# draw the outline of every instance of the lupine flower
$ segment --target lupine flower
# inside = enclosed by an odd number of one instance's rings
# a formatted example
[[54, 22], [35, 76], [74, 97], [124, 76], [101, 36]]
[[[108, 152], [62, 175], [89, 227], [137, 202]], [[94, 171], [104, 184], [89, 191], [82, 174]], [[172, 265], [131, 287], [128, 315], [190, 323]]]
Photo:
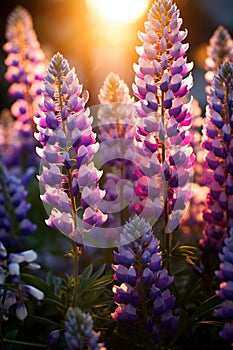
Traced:
[[[5, 77], [10, 84], [9, 93], [15, 100], [11, 108], [11, 112], [16, 119], [16, 129], [19, 130], [19, 134], [21, 137], [21, 153], [28, 152], [35, 146], [33, 135], [34, 129], [33, 116], [37, 113], [41, 90], [40, 87], [44, 72], [44, 54], [41, 49], [35, 31], [34, 31], [31, 17], [28, 11], [20, 6], [16, 6], [7, 19], [6, 32], [6, 37], [7, 41], [4, 46], [7, 56], [5, 63], [7, 66], [7, 71]], [[30, 153], [30, 159], [29, 156], [27, 160], [30, 164], [34, 164], [32, 153]]]
[[226, 320], [224, 327], [219, 334], [223, 338], [233, 343], [233, 230], [231, 228], [229, 238], [225, 238], [223, 247], [221, 253], [219, 253], [219, 258], [221, 262], [218, 271], [215, 272], [219, 280], [221, 281], [220, 288], [216, 293], [219, 297], [223, 299], [221, 306], [215, 310], [217, 315], [221, 317]]
[[[56, 228], [74, 240], [81, 241], [80, 232], [86, 229], [90, 229], [94, 226], [99, 226], [106, 221], [107, 217], [98, 208], [97, 204], [103, 198], [105, 191], [100, 191], [97, 184], [102, 174], [102, 171], [97, 170], [91, 161], [98, 148], [93, 131], [91, 126], [92, 120], [87, 111], [84, 111], [87, 93], [81, 97], [82, 88], [75, 73], [74, 69], [71, 70], [67, 61], [59, 52], [51, 60], [44, 81], [43, 98], [43, 102], [40, 106], [39, 116], [34, 118], [37, 125], [38, 133], [34, 135], [41, 144], [43, 148], [37, 148], [37, 153], [42, 159], [42, 171], [39, 178], [44, 187], [45, 193], [40, 197], [44, 203], [52, 208], [51, 214], [47, 223], [50, 226]], [[96, 195], [91, 196], [89, 191], [93, 191]]]
[[171, 312], [174, 307], [176, 299], [170, 292], [168, 288], [173, 281], [173, 277], [169, 275], [167, 270], [162, 267], [162, 256], [160, 251], [159, 242], [154, 236], [150, 224], [143, 219], [136, 216], [128, 220], [124, 227], [120, 243], [125, 245], [119, 247], [114, 253], [114, 258], [115, 264], [111, 265], [114, 271], [114, 279], [121, 285], [114, 285], [113, 290], [114, 296], [113, 298], [117, 306], [116, 310], [112, 313], [112, 317], [120, 322], [127, 322], [132, 323], [139, 322], [143, 322], [157, 344], [160, 340], [159, 331], [160, 327], [173, 332], [177, 329], [178, 317]]
[[206, 161], [206, 166], [211, 177], [210, 191], [207, 200], [207, 209], [205, 209], [203, 215], [206, 225], [203, 234], [203, 238], [200, 242], [202, 249], [208, 249], [221, 250], [223, 241], [227, 236], [231, 227], [233, 227], [232, 205], [233, 193], [233, 163], [232, 159], [233, 154], [232, 149], [232, 95], [233, 87], [232, 83], [233, 71], [233, 65], [227, 61], [220, 68], [217, 73], [211, 86], [211, 93], [208, 99], [208, 103], [203, 133], [203, 147], [207, 150]]
[[207, 94], [211, 93], [209, 85], [211, 85], [212, 80], [214, 79], [214, 75], [216, 74], [217, 70], [224, 61], [228, 61], [233, 62], [233, 42], [231, 36], [228, 31], [224, 27], [220, 25], [214, 32], [210, 39], [209, 44], [207, 48], [207, 57], [205, 61], [205, 69], [206, 71], [205, 78], [208, 85], [207, 88]]
[[100, 334], [94, 331], [93, 326], [94, 326], [92, 317], [88, 312], [84, 312], [77, 307], [75, 308], [70, 308], [67, 313], [65, 323], [65, 337], [68, 349], [71, 350], [83, 350], [87, 348], [91, 350], [104, 350], [106, 349], [102, 343], [98, 343], [98, 341]]
[[[128, 87], [124, 81], [116, 74], [110, 73], [106, 78], [100, 90], [98, 95], [100, 103], [98, 111], [98, 130], [99, 128], [98, 138], [101, 142], [100, 147], [100, 159], [101, 163], [111, 166], [112, 173], [105, 173], [107, 180], [103, 186], [106, 191], [105, 199], [101, 203], [101, 208], [113, 213], [119, 212], [125, 208], [129, 198], [131, 199], [133, 195], [133, 183], [138, 178], [136, 169], [138, 160], [137, 157], [137, 151], [133, 141], [136, 129], [135, 122], [135, 112], [134, 99], [130, 96]], [[122, 179], [127, 180], [123, 184]], [[114, 191], [114, 199], [111, 197]], [[118, 191], [118, 185], [120, 185], [120, 189]]]
[[0, 159], [1, 163], [5, 165], [9, 169], [15, 168], [15, 166], [18, 162], [21, 156], [21, 145], [19, 131], [13, 117], [11, 113], [8, 109], [2, 109], [0, 116]]
[[[20, 271], [21, 267], [26, 267], [29, 269], [35, 270], [40, 268], [40, 265], [34, 262], [37, 257], [37, 253], [33, 250], [29, 250], [16, 253], [9, 253], [1, 241], [0, 242], [0, 276], [1, 274], [0, 283], [0, 307], [3, 319], [8, 321], [9, 314], [14, 312], [17, 318], [22, 321], [27, 317], [28, 311], [26, 305], [24, 301], [32, 297], [40, 302], [44, 297], [44, 293], [36, 287], [22, 283], [20, 276]], [[9, 290], [1, 287], [4, 283], [11, 284], [11, 288]]]
[[[135, 210], [138, 214], [143, 207], [146, 197], [153, 212], [152, 216], [159, 218], [162, 214], [165, 222], [165, 232], [170, 233], [179, 225], [182, 213], [191, 195], [191, 191], [187, 187], [192, 172], [191, 168], [194, 160], [192, 148], [189, 146], [191, 139], [187, 132], [191, 124], [191, 116], [186, 98], [192, 85], [192, 78], [189, 73], [192, 68], [192, 63], [187, 63], [186, 54], [189, 45], [182, 43], [188, 32], [180, 30], [182, 22], [176, 5], [170, 0], [159, 0], [154, 2], [148, 14], [148, 20], [145, 24], [145, 33], [139, 32], [139, 38], [143, 44], [137, 50], [139, 57], [138, 65], [134, 66], [136, 74], [133, 90], [135, 95], [139, 100], [137, 104], [137, 115], [139, 119], [136, 139], [144, 157], [144, 166], [142, 172], [147, 184], [141, 192], [140, 178], [138, 184], [139, 200], [135, 205]], [[154, 191], [149, 188], [151, 179], [154, 186], [160, 193], [154, 197]], [[157, 198], [161, 199], [159, 204]]]
[[14, 244], [18, 244], [19, 234], [25, 235], [29, 234], [36, 230], [36, 225], [31, 222], [27, 217], [27, 213], [31, 206], [26, 200], [28, 193], [25, 187], [24, 181], [24, 177], [20, 178], [15, 174], [13, 174], [0, 164], [0, 238], [6, 247], [10, 246]]

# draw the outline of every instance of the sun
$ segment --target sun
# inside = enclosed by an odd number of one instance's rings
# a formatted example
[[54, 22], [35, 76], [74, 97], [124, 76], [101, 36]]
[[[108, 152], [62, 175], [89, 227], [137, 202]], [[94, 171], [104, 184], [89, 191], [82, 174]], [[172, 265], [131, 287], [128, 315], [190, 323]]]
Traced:
[[148, 8], [150, 0], [86, 0], [87, 6], [96, 12], [99, 16], [108, 21], [112, 23], [129, 23], [133, 22], [142, 16]]

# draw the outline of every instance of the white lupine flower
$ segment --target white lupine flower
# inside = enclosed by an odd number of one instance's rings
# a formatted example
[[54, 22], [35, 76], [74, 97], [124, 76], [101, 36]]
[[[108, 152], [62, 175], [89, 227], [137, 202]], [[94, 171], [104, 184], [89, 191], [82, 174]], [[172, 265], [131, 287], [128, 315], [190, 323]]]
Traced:
[[9, 274], [12, 275], [19, 276], [20, 274], [20, 267], [18, 263], [13, 262], [9, 264], [8, 267]]
[[44, 293], [35, 287], [29, 285], [25, 285], [24, 287], [23, 285], [24, 290], [28, 292], [30, 294], [35, 298], [38, 300], [42, 300], [44, 297]]
[[20, 320], [22, 321], [27, 317], [28, 313], [26, 306], [23, 302], [19, 302], [21, 303], [18, 303], [16, 310], [16, 317]]

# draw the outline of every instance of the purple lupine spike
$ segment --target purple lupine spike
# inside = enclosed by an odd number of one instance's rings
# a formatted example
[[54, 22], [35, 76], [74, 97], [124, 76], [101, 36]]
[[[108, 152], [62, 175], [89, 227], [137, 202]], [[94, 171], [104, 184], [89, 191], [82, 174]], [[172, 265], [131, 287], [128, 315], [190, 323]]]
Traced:
[[35, 136], [37, 140], [41, 143], [42, 148], [37, 148], [37, 152], [42, 159], [43, 165], [41, 174], [39, 178], [44, 187], [45, 191], [41, 198], [44, 203], [53, 206], [49, 220], [47, 221], [48, 225], [58, 229], [71, 238], [78, 240], [80, 239], [79, 233], [86, 229], [90, 229], [94, 226], [99, 226], [106, 221], [107, 216], [98, 209], [98, 204], [105, 194], [105, 191], [100, 190], [97, 184], [103, 172], [96, 169], [92, 161], [94, 155], [98, 149], [98, 144], [95, 140], [95, 135], [92, 130], [92, 117], [90, 117], [88, 111], [84, 110], [86, 101], [88, 96], [86, 91], [81, 97], [82, 88], [75, 73], [74, 69], [70, 69], [68, 62], [59, 52], [51, 58], [51, 60], [44, 80], [43, 101], [40, 105], [40, 111], [38, 117], [34, 117], [38, 132]]
[[233, 341], [233, 230], [231, 227], [229, 238], [225, 238], [223, 247], [221, 253], [219, 253], [219, 258], [221, 262], [219, 266], [219, 270], [216, 271], [216, 275], [221, 282], [220, 289], [215, 292], [223, 301], [218, 309], [215, 310], [216, 314], [226, 320], [226, 322], [223, 328], [219, 334], [222, 338], [232, 343]]
[[[106, 191], [106, 195], [102, 204], [104, 208], [107, 207], [113, 212], [121, 212], [124, 208], [124, 203], [133, 196], [133, 186], [134, 182], [138, 177], [137, 172], [138, 154], [133, 141], [136, 129], [135, 124], [135, 111], [134, 98], [130, 97], [128, 85], [116, 74], [110, 73], [106, 78], [100, 90], [98, 95], [100, 103], [98, 112], [99, 128], [98, 138], [101, 142], [100, 157], [102, 163], [110, 166], [115, 169], [114, 174], [108, 173], [106, 175], [107, 180], [104, 185]], [[122, 179], [128, 180], [123, 185]]]
[[16, 124], [21, 140], [21, 152], [30, 152], [30, 156], [27, 160], [30, 165], [35, 163], [31, 154], [31, 149], [35, 147], [33, 136], [34, 129], [33, 116], [38, 112], [38, 103], [40, 100], [41, 88], [40, 88], [43, 77], [45, 67], [44, 64], [44, 54], [40, 47], [36, 34], [34, 30], [31, 16], [29, 12], [21, 6], [16, 6], [10, 14], [7, 21], [6, 30], [6, 37], [7, 41], [4, 46], [7, 56], [5, 63], [7, 66], [7, 71], [5, 75], [6, 79], [10, 83], [9, 94], [16, 99], [11, 108], [11, 112], [16, 119]]
[[[211, 88], [211, 94], [208, 99], [208, 104], [206, 112], [206, 117], [204, 122], [203, 139], [203, 146], [206, 150], [206, 161], [205, 165], [208, 170], [209, 176], [211, 179], [210, 191], [207, 198], [207, 208], [204, 210], [203, 215], [206, 223], [204, 228], [203, 237], [200, 242], [202, 249], [211, 249], [219, 251], [221, 249], [223, 241], [227, 236], [231, 227], [233, 227], [233, 219], [232, 215], [231, 204], [233, 197], [232, 186], [233, 178], [232, 157], [230, 153], [230, 144], [231, 140], [225, 135], [230, 133], [232, 139], [233, 134], [233, 130], [230, 123], [232, 112], [232, 95], [233, 87], [232, 83], [233, 71], [233, 65], [226, 61], [220, 68], [214, 78]], [[219, 97], [218, 89], [222, 91], [224, 98]], [[222, 123], [216, 123], [216, 120], [222, 121]], [[215, 134], [209, 131], [215, 130]]]
[[12, 169], [12, 167], [15, 171], [19, 169], [17, 169], [16, 165], [19, 164], [19, 160], [22, 156], [21, 151], [20, 132], [19, 125], [14, 119], [9, 109], [2, 109], [0, 116], [0, 159], [1, 163], [5, 165], [8, 169]]
[[[184, 207], [192, 194], [188, 187], [189, 180], [192, 175], [192, 167], [194, 160], [193, 150], [190, 145], [191, 137], [187, 134], [191, 124], [190, 104], [186, 98], [192, 86], [192, 77], [190, 73], [193, 63], [187, 63], [186, 52], [189, 46], [183, 42], [187, 35], [187, 31], [180, 30], [182, 22], [176, 5], [170, 0], [159, 0], [154, 2], [148, 14], [148, 20], [145, 24], [145, 33], [139, 32], [139, 38], [143, 45], [136, 50], [139, 55], [138, 65], [133, 65], [136, 75], [133, 87], [134, 94], [139, 100], [137, 104], [137, 117], [139, 118], [136, 139], [139, 148], [144, 149], [144, 160], [143, 164], [147, 165], [147, 173], [142, 171], [142, 176], [147, 176], [147, 183], [153, 179], [153, 183], [158, 185], [159, 192], [156, 198], [164, 198], [158, 207], [155, 201], [154, 192], [148, 190], [135, 201], [135, 212], [141, 213], [146, 199], [152, 202], [150, 216], [158, 218], [163, 216], [167, 235], [176, 229], [179, 224], [178, 217], [182, 216], [182, 210], [179, 205], [175, 205], [178, 192], [183, 190]], [[140, 178], [136, 187], [140, 191]], [[175, 157], [174, 153], [180, 151], [180, 156]]]
[[68, 349], [70, 350], [74, 350], [78, 349], [83, 350], [88, 347], [88, 349], [93, 350], [107, 350], [103, 343], [97, 343], [100, 336], [100, 333], [95, 332], [93, 328], [94, 324], [93, 320], [91, 316], [88, 312], [83, 312], [80, 308], [76, 307], [77, 308], [69, 308], [66, 315], [65, 326], [65, 337]]
[[[114, 285], [113, 290], [114, 295], [113, 299], [117, 306], [116, 310], [112, 313], [112, 317], [120, 322], [134, 322], [139, 321], [144, 322], [145, 326], [150, 332], [152, 338], [159, 342], [159, 328], [176, 331], [179, 318], [172, 313], [175, 303], [175, 298], [168, 289], [174, 278], [168, 274], [167, 270], [162, 267], [162, 258], [158, 240], [154, 237], [150, 224], [143, 219], [136, 216], [128, 220], [124, 226], [121, 241], [124, 245], [118, 248], [118, 252], [114, 252], [114, 259], [116, 264], [111, 265], [114, 271], [114, 278], [121, 286]], [[146, 310], [144, 315], [141, 314], [141, 310]]]
[[18, 244], [19, 234], [26, 235], [31, 233], [36, 230], [36, 225], [31, 222], [27, 217], [28, 210], [30, 209], [30, 204], [26, 200], [27, 195], [28, 193], [23, 183], [22, 179], [15, 174], [8, 170], [0, 164], [0, 228], [1, 226], [0, 234], [0, 238], [3, 243], [7, 248], [15, 243]]
[[[233, 63], [233, 42], [230, 33], [220, 24], [214, 32], [210, 39], [209, 44], [207, 48], [207, 57], [205, 61], [205, 68], [206, 72], [205, 77], [206, 81], [210, 86], [215, 74], [217, 70], [223, 62], [227, 60]], [[209, 88], [207, 85], [207, 93], [210, 93]]]

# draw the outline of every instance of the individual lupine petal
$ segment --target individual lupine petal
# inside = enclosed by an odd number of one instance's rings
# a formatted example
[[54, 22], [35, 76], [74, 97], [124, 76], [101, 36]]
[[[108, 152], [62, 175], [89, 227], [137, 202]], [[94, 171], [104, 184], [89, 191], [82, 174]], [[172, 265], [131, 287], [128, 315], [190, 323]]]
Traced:
[[136, 322], [138, 317], [136, 313], [136, 308], [131, 304], [126, 304], [128, 305], [123, 304], [119, 304], [114, 313], [111, 313], [112, 318], [120, 322], [132, 322], [132, 323]]
[[24, 285], [23, 288], [26, 292], [33, 296], [34, 298], [38, 300], [42, 300], [44, 297], [44, 293], [37, 288], [30, 285]]
[[16, 311], [16, 317], [21, 321], [22, 321], [27, 317], [28, 313], [26, 306], [24, 302], [20, 302], [17, 304]]
[[85, 228], [90, 229], [91, 227], [100, 226], [107, 220], [107, 214], [103, 214], [99, 209], [93, 209], [90, 207], [89, 207], [85, 209], [83, 216], [83, 224]]
[[124, 265], [128, 267], [135, 261], [135, 256], [134, 252], [130, 249], [127, 249], [127, 250], [120, 247], [119, 248], [119, 252], [118, 254], [115, 250], [113, 253], [114, 253], [114, 261], [118, 264]]
[[9, 274], [13, 276], [19, 276], [20, 274], [20, 267], [18, 263], [12, 263], [14, 262], [10, 263], [9, 262], [8, 268]]
[[221, 338], [225, 339], [230, 342], [233, 342], [233, 324], [231, 323], [226, 323], [223, 328], [223, 330], [218, 334], [222, 337]]

